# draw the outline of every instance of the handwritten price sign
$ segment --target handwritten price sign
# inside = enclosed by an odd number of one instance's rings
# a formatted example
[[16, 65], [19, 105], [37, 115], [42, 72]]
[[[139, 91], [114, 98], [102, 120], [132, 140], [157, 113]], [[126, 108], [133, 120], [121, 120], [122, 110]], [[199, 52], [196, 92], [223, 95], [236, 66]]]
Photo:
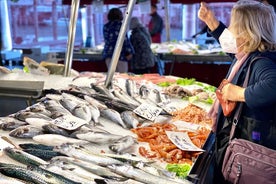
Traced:
[[63, 116], [62, 116], [53, 120], [51, 123], [56, 125], [57, 126], [67, 130], [74, 130], [87, 123], [86, 122], [86, 121], [80, 118], [70, 115], [65, 115]]
[[161, 108], [147, 104], [142, 104], [136, 108], [133, 112], [149, 120], [154, 121], [159, 114], [161, 113], [162, 109], [163, 108]]

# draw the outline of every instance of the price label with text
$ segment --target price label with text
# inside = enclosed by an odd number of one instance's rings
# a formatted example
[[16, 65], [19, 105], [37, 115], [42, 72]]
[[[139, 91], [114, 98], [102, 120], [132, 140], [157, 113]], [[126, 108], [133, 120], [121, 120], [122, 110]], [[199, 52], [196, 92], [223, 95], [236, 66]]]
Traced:
[[86, 121], [82, 119], [72, 115], [65, 115], [60, 117], [59, 117], [53, 120], [51, 123], [56, 125], [57, 126], [67, 130], [74, 130], [87, 123], [86, 122]]
[[163, 108], [161, 108], [147, 104], [142, 104], [139, 106], [135, 109], [134, 108], [134, 113], [135, 113], [149, 120], [154, 121], [159, 114], [161, 113], [162, 109]]
[[201, 149], [194, 145], [187, 133], [188, 132], [180, 132], [166, 131], [166, 133], [170, 140], [180, 149], [186, 151], [199, 151], [201, 152], [205, 150]]

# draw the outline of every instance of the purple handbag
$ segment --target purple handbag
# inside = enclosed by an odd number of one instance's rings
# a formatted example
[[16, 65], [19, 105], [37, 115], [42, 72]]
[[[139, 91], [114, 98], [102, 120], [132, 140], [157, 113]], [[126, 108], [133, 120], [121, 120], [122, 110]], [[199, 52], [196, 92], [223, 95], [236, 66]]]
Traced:
[[233, 139], [228, 146], [225, 154], [223, 163], [222, 167], [222, 171], [224, 178], [232, 183], [237, 184], [259, 184], [263, 183], [268, 184], [276, 184], [276, 151], [255, 143], [242, 139]]

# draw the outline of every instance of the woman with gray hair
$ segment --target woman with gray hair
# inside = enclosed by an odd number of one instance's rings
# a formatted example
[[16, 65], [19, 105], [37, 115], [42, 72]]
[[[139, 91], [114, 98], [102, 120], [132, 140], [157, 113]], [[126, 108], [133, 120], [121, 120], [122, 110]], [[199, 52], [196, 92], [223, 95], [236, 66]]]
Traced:
[[148, 31], [141, 23], [137, 17], [132, 17], [130, 21], [129, 29], [131, 30], [130, 41], [133, 47], [135, 52], [132, 58], [131, 63], [131, 68], [133, 72], [133, 73], [137, 74], [150, 73], [152, 68], [155, 64], [155, 62], [156, 58], [151, 49], [151, 39], [150, 35]]
[[[221, 170], [226, 148], [229, 142], [229, 136], [235, 113], [226, 116], [221, 106], [229, 102], [243, 103], [243, 107], [240, 114], [239, 122], [235, 131], [234, 138], [241, 138], [267, 147], [276, 150], [276, 79], [276, 15], [272, 6], [253, 0], [240, 0], [232, 7], [230, 24], [228, 28], [221, 22], [218, 21], [211, 10], [206, 3], [202, 2], [198, 14], [199, 19], [206, 23], [209, 32], [220, 44], [224, 52], [228, 54], [233, 60], [226, 78], [229, 83], [217, 91], [217, 99], [209, 113], [213, 120], [213, 131], [216, 137], [215, 146], [215, 156], [216, 160], [214, 170], [214, 183], [222, 184], [227, 183], [224, 179]], [[251, 64], [250, 73], [247, 86], [243, 88], [243, 83], [250, 64]]]

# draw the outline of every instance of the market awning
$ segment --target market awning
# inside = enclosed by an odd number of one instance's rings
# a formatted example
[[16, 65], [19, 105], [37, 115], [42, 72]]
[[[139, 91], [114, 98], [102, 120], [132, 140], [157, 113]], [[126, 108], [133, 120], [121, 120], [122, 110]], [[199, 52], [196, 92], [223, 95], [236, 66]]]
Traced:
[[[203, 0], [170, 0], [170, 3], [174, 3], [189, 4], [193, 4], [202, 2]], [[130, 1], [128, 0], [103, 0], [104, 4], [126, 4]], [[238, 0], [204, 0], [204, 2], [210, 3], [211, 2], [235, 2]], [[81, 0], [80, 3], [80, 5], [85, 5], [92, 4], [92, 1], [94, 0]], [[73, 0], [62, 0], [62, 4], [71, 5], [71, 1]], [[160, 0], [151, 0], [152, 3], [156, 3], [160, 2]]]

